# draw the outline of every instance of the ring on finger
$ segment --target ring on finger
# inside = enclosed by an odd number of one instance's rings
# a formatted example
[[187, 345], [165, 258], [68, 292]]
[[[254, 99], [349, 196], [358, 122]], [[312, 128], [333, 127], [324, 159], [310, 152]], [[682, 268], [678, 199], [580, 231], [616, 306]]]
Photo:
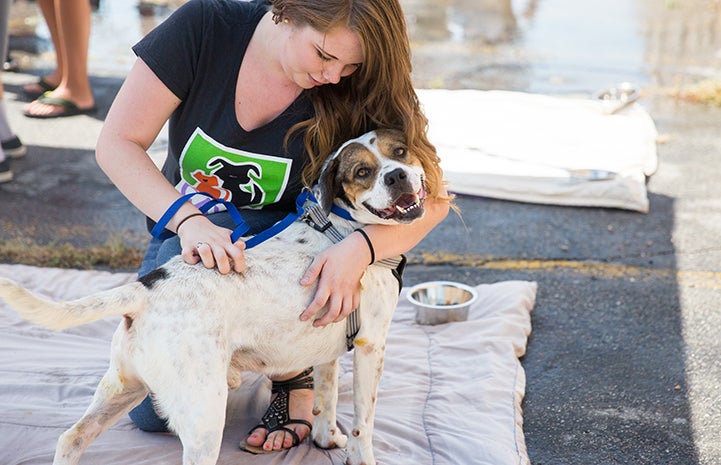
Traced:
[[196, 249], [200, 249], [201, 247], [202, 246], [206, 244], [205, 242], [200, 241], [196, 243]]

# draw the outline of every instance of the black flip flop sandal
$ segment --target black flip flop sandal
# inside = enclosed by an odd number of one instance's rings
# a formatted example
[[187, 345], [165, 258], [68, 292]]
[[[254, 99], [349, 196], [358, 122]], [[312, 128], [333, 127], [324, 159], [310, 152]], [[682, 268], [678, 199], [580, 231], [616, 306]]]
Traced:
[[97, 107], [93, 106], [89, 108], [80, 108], [73, 102], [67, 99], [56, 97], [51, 97], [46, 93], [37, 98], [36, 101], [46, 105], [50, 105], [59, 107], [60, 111], [49, 114], [36, 114], [26, 110], [23, 112], [25, 116], [32, 118], [45, 119], [66, 117], [85, 114], [92, 114], [97, 111]]
[[[272, 394], [277, 394], [266, 411], [259, 424], [251, 429], [248, 434], [250, 434], [258, 428], [263, 428], [267, 430], [269, 434], [275, 431], [282, 430], [289, 433], [293, 438], [293, 443], [291, 447], [297, 446], [301, 441], [297, 434], [291, 429], [286, 426], [290, 424], [299, 424], [307, 426], [311, 430], [313, 424], [303, 419], [291, 419], [289, 415], [289, 398], [291, 390], [302, 389], [314, 389], [314, 384], [311, 367], [300, 374], [290, 379], [283, 381], [274, 381], [272, 384]], [[280, 450], [266, 450], [259, 446], [254, 446], [247, 444], [246, 439], [240, 442], [240, 448], [245, 451], [255, 454], [262, 454], [276, 452]]]
[[40, 87], [43, 90], [39, 92], [35, 91], [29, 91], [24, 88], [23, 87], [23, 91], [28, 98], [35, 99], [45, 93], [45, 92], [54, 90], [57, 86], [51, 84], [42, 77], [37, 80], [37, 81], [33, 83]]

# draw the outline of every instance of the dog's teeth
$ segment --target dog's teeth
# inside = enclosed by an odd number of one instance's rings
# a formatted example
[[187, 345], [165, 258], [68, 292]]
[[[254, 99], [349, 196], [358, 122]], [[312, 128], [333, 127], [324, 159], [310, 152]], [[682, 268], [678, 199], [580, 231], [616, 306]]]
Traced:
[[407, 210], [403, 208], [398, 205], [395, 205], [395, 208], [400, 212], [404, 214], [407, 213]]

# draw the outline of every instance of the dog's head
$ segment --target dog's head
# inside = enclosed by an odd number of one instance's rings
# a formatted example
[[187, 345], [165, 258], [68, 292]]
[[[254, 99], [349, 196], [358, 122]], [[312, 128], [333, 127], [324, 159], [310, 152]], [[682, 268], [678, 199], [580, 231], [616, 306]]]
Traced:
[[327, 160], [321, 173], [317, 188], [317, 197], [327, 213], [336, 199], [340, 206], [348, 210], [357, 222], [365, 224], [379, 223], [384, 224], [409, 223], [423, 216], [424, 212], [423, 204], [426, 197], [423, 168], [418, 158], [408, 150], [403, 134], [396, 130], [376, 130], [345, 143]]

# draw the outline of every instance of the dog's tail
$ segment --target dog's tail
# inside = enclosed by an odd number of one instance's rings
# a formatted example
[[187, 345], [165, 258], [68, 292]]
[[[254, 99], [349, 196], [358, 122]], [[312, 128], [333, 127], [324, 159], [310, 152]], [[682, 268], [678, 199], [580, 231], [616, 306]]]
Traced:
[[125, 285], [121, 287], [97, 293], [77, 300], [64, 302], [54, 302], [43, 298], [33, 293], [11, 280], [0, 278], [0, 297], [16, 311], [23, 318], [36, 324], [55, 330], [60, 330], [77, 326], [111, 316], [133, 315], [145, 308], [146, 298], [146, 293], [142, 284], [136, 282]]

